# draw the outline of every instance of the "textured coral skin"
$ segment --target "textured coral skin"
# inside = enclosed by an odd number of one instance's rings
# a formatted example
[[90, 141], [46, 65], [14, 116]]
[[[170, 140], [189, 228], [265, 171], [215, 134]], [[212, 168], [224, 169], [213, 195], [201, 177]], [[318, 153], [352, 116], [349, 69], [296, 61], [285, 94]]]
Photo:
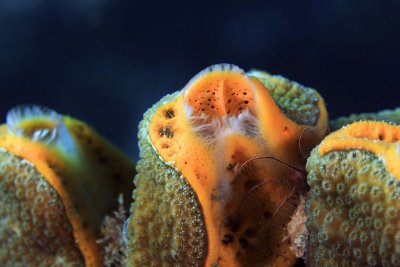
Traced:
[[400, 137], [400, 128], [386, 123], [366, 121], [352, 124], [337, 131], [328, 136], [322, 143], [313, 150], [307, 164], [308, 182], [311, 188], [306, 206], [307, 228], [309, 232], [308, 261], [311, 266], [400, 266], [400, 229], [398, 221], [400, 206], [400, 195], [398, 141]]
[[[170, 101], [177, 96], [173, 94], [165, 97], [157, 104], [146, 112], [143, 120], [139, 126], [139, 140], [141, 160], [137, 163], [138, 174], [135, 179], [136, 189], [134, 193], [134, 202], [126, 233], [128, 244], [127, 254], [128, 258], [128, 266], [158, 266], [162, 263], [166, 266], [172, 266], [178, 263], [182, 266], [198, 266], [203, 264], [207, 251], [207, 238], [202, 216], [196, 195], [181, 175], [174, 169], [162, 162], [148, 141], [148, 126], [151, 116], [160, 105], [166, 101]], [[152, 249], [142, 249], [146, 247]]]
[[[100, 225], [106, 214], [110, 214], [117, 206], [117, 195], [122, 192], [127, 200], [132, 189], [131, 178], [135, 173], [133, 163], [84, 123], [69, 117], [63, 116], [61, 118], [76, 147], [75, 153], [63, 153], [57, 144], [46, 143], [40, 140], [33, 140], [30, 136], [18, 135], [11, 131], [8, 125], [1, 125], [0, 130], [0, 147], [1, 151], [0, 176], [1, 218], [0, 239], [7, 241], [0, 244], [0, 251], [7, 252], [0, 257], [0, 265], [11, 266], [81, 266], [103, 266], [102, 250], [96, 242], [99, 237]], [[29, 126], [37, 130], [41, 126], [34, 120]], [[22, 257], [24, 251], [29, 251], [26, 258]]]
[[[260, 156], [270, 156], [296, 166], [304, 166], [305, 158], [299, 148], [299, 138], [306, 147], [317, 145], [327, 131], [327, 116], [322, 98], [314, 90], [298, 85], [294, 86], [287, 79], [281, 79], [275, 90], [282, 90], [282, 103], [292, 103], [291, 117], [286, 114], [285, 104], [278, 106], [265, 81], [275, 84], [274, 76], [261, 72], [249, 75], [232, 65], [217, 65], [209, 68], [194, 77], [183, 90], [161, 100], [146, 113], [140, 125], [139, 140], [141, 159], [138, 163], [138, 174], [135, 180], [134, 202], [127, 227], [128, 266], [152, 265], [179, 266], [289, 266], [294, 263], [295, 257], [290, 250], [288, 241], [284, 242], [285, 226], [297, 204], [302, 174], [271, 159], [255, 159]], [[303, 111], [301, 101], [296, 103], [297, 95], [306, 92], [314, 96], [307, 113]], [[313, 138], [301, 138], [302, 134]], [[244, 163], [247, 168], [240, 168]], [[284, 94], [292, 89], [292, 93]]]
[[2, 203], [0, 207], [0, 215], [2, 219], [0, 231], [1, 240], [0, 251], [0, 263], [4, 266], [83, 266], [84, 258], [74, 241], [72, 227], [68, 220], [62, 201], [56, 191], [47, 183], [45, 178], [35, 168], [31, 163], [11, 154], [4, 149], [0, 149], [0, 171], [1, 175], [0, 192]]
[[376, 113], [372, 113], [350, 114], [352, 115], [346, 117], [342, 117], [332, 120], [329, 122], [331, 131], [336, 130], [337, 130], [341, 128], [343, 126], [354, 122], [361, 121], [365, 121], [369, 120], [376, 121], [382, 121], [399, 125], [400, 123], [400, 108], [395, 108], [397, 109], [389, 110], [384, 110]]
[[285, 115], [294, 121], [300, 124], [311, 125], [315, 125], [320, 117], [320, 108], [318, 105], [318, 101], [320, 97], [316, 91], [310, 88], [305, 87], [293, 81], [291, 81], [279, 75], [272, 75], [263, 71], [252, 70], [247, 75], [255, 77], [265, 84], [277, 104]]

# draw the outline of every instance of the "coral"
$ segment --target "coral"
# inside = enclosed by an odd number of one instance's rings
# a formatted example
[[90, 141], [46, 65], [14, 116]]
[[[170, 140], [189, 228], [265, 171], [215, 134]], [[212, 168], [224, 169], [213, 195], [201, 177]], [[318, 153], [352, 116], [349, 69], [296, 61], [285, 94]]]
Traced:
[[299, 203], [288, 224], [287, 225], [287, 236], [284, 237], [284, 241], [289, 240], [291, 244], [290, 247], [291, 251], [295, 254], [297, 258], [301, 258], [305, 257], [306, 249], [306, 245], [308, 237], [308, 233], [305, 222], [306, 222], [306, 217], [304, 209], [305, 207], [305, 197], [301, 196]]
[[113, 215], [107, 215], [104, 220], [101, 226], [101, 232], [102, 238], [96, 241], [98, 244], [104, 248], [104, 263], [106, 267], [115, 267], [126, 266], [126, 253], [125, 249], [126, 247], [124, 233], [123, 228], [125, 222], [127, 218], [127, 212], [124, 206], [123, 200], [123, 196], [121, 193], [118, 198], [118, 210], [114, 211]]
[[158, 266], [162, 261], [167, 267], [178, 263], [182, 266], [201, 266], [207, 254], [207, 236], [202, 213], [195, 193], [181, 175], [174, 169], [162, 162], [148, 140], [148, 125], [152, 115], [162, 103], [173, 100], [177, 94], [163, 97], [159, 103], [145, 113], [143, 121], [139, 124], [139, 143], [141, 160], [136, 164], [138, 173], [135, 179], [136, 189], [134, 193], [134, 201], [126, 230], [128, 266]]
[[266, 72], [257, 70], [253, 70], [247, 73], [249, 75], [257, 78], [266, 86], [279, 107], [286, 116], [299, 124], [311, 125], [315, 125], [320, 117], [321, 108], [319, 105], [319, 99], [322, 99], [314, 89], [303, 86], [296, 82], [291, 81], [280, 75], [272, 75]]
[[370, 113], [352, 114], [349, 116], [345, 117], [341, 117], [330, 121], [329, 123], [331, 130], [337, 130], [341, 128], [341, 127], [354, 122], [361, 121], [365, 121], [369, 120], [376, 121], [382, 121], [399, 125], [400, 123], [400, 108], [395, 108], [397, 109], [389, 110], [385, 110], [375, 113]]
[[139, 128], [140, 159], [137, 165], [138, 174], [135, 179], [136, 189], [133, 194], [134, 201], [127, 225], [127, 266], [154, 266], [162, 264], [168, 266], [288, 266], [295, 262], [295, 256], [290, 250], [290, 242], [282, 241], [286, 233], [286, 226], [299, 201], [299, 196], [305, 189], [303, 173], [299, 170], [305, 163], [303, 147], [311, 147], [319, 143], [327, 131], [327, 115], [322, 97], [313, 90], [263, 72], [252, 72], [247, 75], [235, 65], [222, 64], [212, 66], [196, 75], [182, 90], [165, 97], [146, 112]]
[[73, 229], [67, 217], [66, 211], [60, 197], [54, 189], [30, 162], [12, 154], [0, 147], [0, 194], [1, 198], [0, 213], [0, 237], [1, 241], [0, 248], [0, 262], [2, 266], [83, 266], [84, 261], [82, 253], [76, 246], [73, 236]]
[[[182, 90], [164, 97], [146, 112], [139, 126], [140, 158], [133, 186], [134, 164], [85, 123], [40, 106], [19, 106], [7, 113], [7, 123], [0, 126], [0, 266], [273, 266], [293, 266], [298, 258], [304, 258], [309, 266], [400, 266], [400, 162], [400, 109], [358, 114], [330, 121], [329, 128], [334, 131], [320, 143], [328, 132], [328, 117], [322, 97], [314, 90], [280, 76], [257, 70], [246, 73], [235, 65], [221, 64], [208, 67], [192, 78]], [[133, 199], [128, 220], [127, 213], [133, 189]]]
[[69, 117], [61, 115], [52, 110], [35, 106], [21, 106], [9, 111], [6, 124], [0, 126], [0, 193], [1, 205], [0, 252], [0, 264], [7, 266], [65, 266], [70, 265], [101, 266], [103, 262], [102, 249], [96, 242], [99, 237], [100, 225], [106, 214], [116, 209], [115, 198], [122, 192], [127, 201], [132, 189], [131, 178], [134, 174], [134, 164], [102, 138], [97, 133], [84, 123]]
[[400, 171], [399, 153], [400, 127], [381, 122], [365, 121], [351, 124], [331, 134], [318, 146], [312, 152], [307, 164], [308, 176], [307, 180], [310, 187], [309, 197], [306, 204], [307, 228], [310, 234], [307, 251], [309, 266], [400, 266], [400, 228], [398, 223], [400, 206], [400, 189], [399, 185]]

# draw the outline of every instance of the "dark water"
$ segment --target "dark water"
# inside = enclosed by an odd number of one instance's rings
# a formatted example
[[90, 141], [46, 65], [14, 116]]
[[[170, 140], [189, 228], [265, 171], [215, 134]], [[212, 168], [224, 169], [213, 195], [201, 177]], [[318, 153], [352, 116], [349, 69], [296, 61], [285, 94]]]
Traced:
[[4, 118], [7, 110], [16, 104], [27, 103], [36, 103], [50, 107], [60, 112], [85, 120], [131, 156], [137, 159], [138, 151], [136, 141], [137, 125], [144, 111], [165, 94], [182, 88], [191, 77], [208, 65], [223, 62], [233, 63], [245, 69], [258, 68], [282, 75], [317, 89], [326, 100], [331, 118], [353, 112], [372, 111], [399, 106], [400, 38], [400, 0], [273, 1], [187, 1], [183, 3], [173, 3], [166, 1], [96, 0], [67, 0], [63, 1], [45, 0], [0, 0], [0, 117]]

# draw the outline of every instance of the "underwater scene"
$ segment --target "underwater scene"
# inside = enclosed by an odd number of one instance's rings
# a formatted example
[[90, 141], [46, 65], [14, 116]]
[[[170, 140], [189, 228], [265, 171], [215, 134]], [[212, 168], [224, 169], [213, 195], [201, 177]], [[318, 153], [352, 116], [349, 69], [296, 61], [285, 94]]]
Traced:
[[169, 266], [244, 267], [283, 266], [400, 266], [400, 2], [395, 0], [271, 1], [210, 1], [184, 2], [128, 0], [0, 0], [0, 165], [0, 266], [81, 266], [100, 267]]

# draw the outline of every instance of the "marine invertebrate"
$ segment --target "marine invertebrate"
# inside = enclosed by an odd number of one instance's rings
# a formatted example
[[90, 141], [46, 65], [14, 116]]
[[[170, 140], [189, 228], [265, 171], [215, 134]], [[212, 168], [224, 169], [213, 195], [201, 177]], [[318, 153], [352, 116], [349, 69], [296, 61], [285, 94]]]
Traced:
[[400, 108], [395, 108], [397, 109], [387, 110], [383, 110], [375, 113], [371, 113], [351, 114], [352, 115], [346, 117], [342, 117], [332, 120], [329, 122], [330, 128], [331, 130], [335, 130], [339, 129], [343, 126], [357, 121], [365, 121], [369, 120], [376, 121], [382, 121], [390, 123], [399, 124], [400, 124]]
[[133, 187], [130, 181], [135, 171], [133, 163], [86, 124], [73, 118], [61, 115], [49, 109], [36, 106], [19, 106], [8, 112], [6, 124], [0, 126], [0, 265], [5, 266], [103, 266], [102, 248], [96, 243], [100, 233], [100, 225], [105, 215], [116, 209], [117, 204], [116, 199], [121, 192], [127, 201]]
[[351, 124], [329, 135], [312, 152], [307, 164], [308, 176], [307, 180], [310, 187], [309, 197], [306, 204], [307, 228], [310, 234], [308, 249], [308, 260], [311, 266], [400, 266], [400, 229], [399, 225], [400, 197], [400, 170], [399, 153], [400, 127], [382, 122], [364, 121]]
[[119, 194], [118, 201], [119, 205], [118, 210], [111, 215], [106, 216], [102, 224], [101, 229], [102, 234], [103, 238], [97, 241], [97, 243], [104, 247], [104, 263], [106, 267], [113, 267], [126, 266], [126, 250], [124, 233], [123, 228], [125, 222], [127, 218], [127, 212], [124, 205], [123, 200], [123, 195]]
[[305, 159], [299, 146], [299, 138], [304, 147], [312, 147], [322, 139], [327, 129], [327, 115], [323, 100], [317, 92], [281, 77], [258, 71], [253, 71], [246, 74], [235, 65], [222, 64], [210, 67], [196, 75], [182, 90], [165, 97], [146, 112], [139, 128], [140, 160], [137, 165], [138, 173], [135, 179], [134, 201], [126, 229], [128, 266], [152, 266], [162, 264], [169, 266], [281, 266], [294, 264], [295, 257], [289, 248], [289, 243], [281, 241], [285, 234], [285, 226], [298, 201], [297, 194], [301, 189], [302, 177], [299, 172], [279, 164], [284, 162], [293, 166], [305, 165]]

